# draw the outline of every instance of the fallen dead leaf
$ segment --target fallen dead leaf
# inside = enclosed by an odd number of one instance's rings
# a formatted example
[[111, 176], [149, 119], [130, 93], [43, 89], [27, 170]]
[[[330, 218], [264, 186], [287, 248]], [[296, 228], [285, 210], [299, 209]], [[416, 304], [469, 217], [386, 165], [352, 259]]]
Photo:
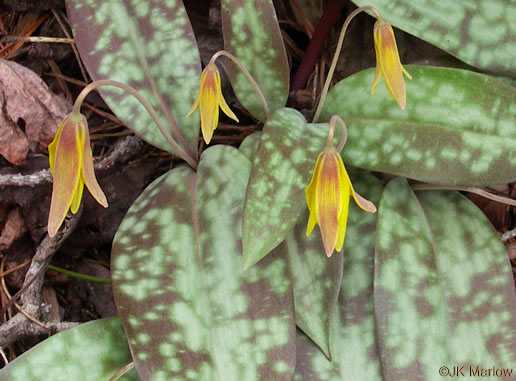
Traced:
[[[61, 121], [70, 111], [71, 107], [65, 100], [49, 91], [48, 87], [38, 75], [23, 66], [10, 61], [0, 60], [0, 155], [4, 156], [8, 161], [16, 165], [23, 164], [29, 149], [34, 152], [44, 151], [53, 138]], [[19, 126], [20, 122], [24, 127], [24, 132]]]
[[12, 243], [21, 237], [27, 230], [24, 220], [18, 208], [15, 208], [10, 211], [7, 217], [7, 219], [2, 232], [0, 236], [0, 250], [4, 250], [10, 247]]

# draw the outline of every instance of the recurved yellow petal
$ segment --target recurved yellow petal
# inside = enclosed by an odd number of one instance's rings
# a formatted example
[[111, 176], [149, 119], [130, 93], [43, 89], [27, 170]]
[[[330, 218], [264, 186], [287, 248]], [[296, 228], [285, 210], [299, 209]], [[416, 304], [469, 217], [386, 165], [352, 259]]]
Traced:
[[105, 195], [100, 187], [98, 183], [94, 172], [93, 161], [92, 153], [90, 145], [90, 140], [89, 131], [86, 124], [84, 124], [84, 136], [82, 154], [82, 178], [86, 186], [91, 194], [95, 199], [98, 203], [105, 207], [108, 207], [108, 203]]

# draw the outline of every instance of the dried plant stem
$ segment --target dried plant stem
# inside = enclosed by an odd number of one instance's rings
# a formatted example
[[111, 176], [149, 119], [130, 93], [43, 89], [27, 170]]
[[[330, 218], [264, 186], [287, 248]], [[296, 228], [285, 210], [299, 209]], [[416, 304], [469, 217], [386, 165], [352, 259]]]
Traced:
[[342, 27], [339, 37], [335, 53], [328, 73], [326, 79], [321, 95], [313, 120], [315, 124], [318, 120], [323, 107], [328, 90], [339, 58], [342, 47], [345, 34], [350, 23], [356, 15], [364, 11], [370, 11], [374, 14], [377, 19], [381, 19], [379, 12], [374, 8], [370, 6], [363, 6], [353, 11], [346, 19]]
[[126, 365], [117, 372], [114, 376], [109, 379], [109, 381], [116, 381], [118, 380], [128, 372], [132, 369], [134, 368], [134, 362], [132, 362]]
[[516, 206], [516, 200], [507, 197], [496, 195], [485, 190], [480, 188], [472, 187], [448, 186], [433, 184], [415, 184], [411, 185], [412, 189], [417, 190], [450, 190], [463, 191], [479, 195], [483, 197], [491, 200], [509, 205]]
[[145, 108], [155, 123], [166, 140], [171, 146], [180, 158], [186, 161], [193, 169], [197, 169], [198, 162], [181, 147], [178, 144], [165, 127], [154, 109], [144, 97], [135, 89], [127, 85], [117, 81], [111, 80], [99, 80], [91, 83], [83, 89], [77, 98], [73, 107], [72, 113], [80, 114], [80, 108], [82, 103], [88, 94], [95, 89], [102, 86], [110, 86], [120, 88], [136, 98]]
[[222, 50], [215, 53], [211, 58], [210, 63], [214, 63], [218, 57], [223, 56], [228, 58], [235, 63], [242, 72], [247, 78], [253, 86], [262, 103], [267, 119], [269, 119], [270, 115], [270, 110], [264, 95], [259, 85], [258, 84], [249, 72], [236, 57], [227, 51]]

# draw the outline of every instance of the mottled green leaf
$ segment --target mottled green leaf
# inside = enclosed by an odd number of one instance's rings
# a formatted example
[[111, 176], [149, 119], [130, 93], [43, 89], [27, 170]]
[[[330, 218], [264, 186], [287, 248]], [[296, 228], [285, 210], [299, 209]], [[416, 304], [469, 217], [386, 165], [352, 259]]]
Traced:
[[[127, 342], [122, 326], [118, 318], [108, 318], [85, 323], [79, 326], [57, 334], [45, 340], [20, 356], [0, 371], [0, 381], [32, 381], [41, 380], [64, 381], [107, 381], [121, 369], [132, 361]], [[131, 370], [118, 380], [123, 381], [139, 381], [135, 371]]]
[[[259, 85], [272, 112], [285, 106], [289, 89], [289, 69], [286, 53], [272, 0], [221, 0], [224, 45], [226, 50], [236, 56], [247, 69]], [[267, 119], [262, 103], [251, 83], [234, 64], [228, 62], [228, 71], [235, 93], [241, 104], [257, 118], [263, 121]]]
[[246, 137], [242, 142], [239, 148], [240, 151], [252, 162], [260, 142], [261, 137], [262, 133], [261, 131], [258, 131]]
[[348, 141], [342, 155], [345, 163], [370, 170], [386, 172], [428, 182], [453, 185], [472, 185], [477, 186], [516, 181], [516, 89], [484, 75], [463, 70], [432, 67], [407, 66], [414, 79], [405, 81], [407, 90], [407, 107], [402, 111], [388, 93], [384, 84], [380, 83], [375, 94], [371, 96], [370, 91], [375, 69], [360, 72], [340, 82], [329, 92], [321, 120], [328, 120], [333, 113], [341, 116], [348, 125]]
[[464, 366], [464, 372], [470, 375], [470, 369], [509, 368], [516, 363], [516, 320], [516, 298], [510, 265], [504, 248], [489, 222], [480, 210], [466, 198], [456, 192], [434, 191], [419, 192], [416, 196], [405, 180], [399, 178], [390, 182], [386, 187], [379, 205], [375, 262], [374, 299], [379, 348], [384, 380], [416, 379], [427, 380], [441, 380], [440, 367], [447, 366], [452, 372], [454, 366]]
[[[76, 43], [82, 59], [92, 79], [112, 79], [136, 88], [156, 110], [165, 127], [172, 126], [175, 121], [179, 127], [175, 132], [171, 127], [169, 133], [176, 132], [176, 140], [182, 145], [188, 144], [190, 150], [197, 150], [197, 142], [199, 131], [199, 114], [195, 113], [187, 119], [186, 116], [197, 97], [200, 80], [200, 63], [199, 52], [189, 20], [181, 0], [138, 1], [126, 0], [68, 0], [66, 3], [74, 33]], [[166, 151], [173, 152], [145, 109], [132, 96], [112, 87], [101, 87], [100, 93], [112, 111], [128, 126], [150, 143]], [[184, 138], [177, 137], [178, 133]]]
[[[376, 348], [376, 341], [373, 311], [373, 282], [374, 250], [376, 226], [376, 214], [365, 213], [352, 203], [350, 207], [347, 231], [344, 247], [344, 270], [341, 289], [339, 297], [339, 307], [334, 313], [331, 323], [330, 342], [333, 360], [329, 362], [321, 351], [303, 334], [298, 333], [296, 371], [294, 381], [382, 381], [379, 359]], [[381, 184], [374, 176], [368, 175], [353, 176], [355, 189], [375, 203], [380, 199], [382, 188]]]
[[197, 174], [185, 167], [179, 167], [164, 175], [148, 187], [130, 209], [115, 237], [112, 257], [113, 283], [117, 305], [127, 333], [138, 373], [143, 380], [183, 380], [192, 379], [196, 381], [291, 380], [295, 361], [295, 326], [293, 314], [293, 297], [288, 264], [286, 259], [273, 254], [247, 272], [242, 272], [241, 230], [243, 201], [251, 165], [248, 159], [235, 148], [227, 146], [215, 146], [203, 152]]
[[304, 190], [309, 183], [318, 153], [322, 150], [328, 130], [328, 124], [308, 125], [303, 115], [296, 110], [286, 108], [276, 111], [266, 123], [253, 163], [246, 196], [243, 225], [244, 267], [248, 268], [257, 262], [283, 241], [288, 233], [293, 229], [300, 217], [307, 208]]
[[333, 253], [332, 257], [327, 259], [319, 229], [315, 229], [309, 237], [306, 236], [306, 228], [309, 214], [307, 210], [292, 232], [287, 235], [285, 243], [277, 249], [283, 248], [289, 260], [292, 276], [294, 295], [296, 325], [319, 346], [328, 358], [332, 357], [329, 341], [330, 326], [340, 289], [342, 277], [343, 261], [342, 251]]
[[401, 29], [431, 43], [448, 52], [467, 63], [483, 70], [516, 78], [516, 28], [513, 23], [516, 18], [516, 3], [512, 1], [498, 0], [450, 1], [418, 0], [352, 0], [359, 6], [368, 5], [376, 7], [386, 20]]

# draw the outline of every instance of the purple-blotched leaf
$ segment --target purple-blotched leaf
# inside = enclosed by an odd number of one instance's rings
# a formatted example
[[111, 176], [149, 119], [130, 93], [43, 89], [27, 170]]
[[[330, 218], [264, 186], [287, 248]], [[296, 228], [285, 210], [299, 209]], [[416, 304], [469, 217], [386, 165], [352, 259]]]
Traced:
[[[15, 359], [0, 371], [0, 381], [30, 381], [41, 380], [64, 381], [91, 381], [108, 380], [132, 361], [127, 342], [122, 326], [118, 318], [108, 318], [85, 323], [73, 328], [55, 335], [45, 340]], [[123, 381], [139, 381], [135, 371], [131, 370], [118, 380]]]
[[[382, 381], [380, 363], [376, 348], [376, 340], [373, 310], [373, 288], [374, 248], [376, 232], [376, 214], [365, 213], [351, 202], [349, 213], [347, 232], [344, 244], [344, 270], [338, 304], [338, 308], [333, 313], [330, 330], [330, 345], [332, 356], [331, 363], [323, 354], [304, 334], [298, 332], [297, 343], [297, 355], [295, 381], [355, 381], [359, 380], [376, 381]], [[362, 175], [352, 176], [354, 186], [358, 192], [377, 204], [381, 195], [382, 187], [380, 183], [373, 175]]]
[[[68, 0], [66, 3], [74, 33], [76, 44], [86, 67], [93, 80], [104, 79], [115, 80], [134, 87], [154, 108], [163, 124], [170, 127], [169, 131], [181, 146], [187, 145], [191, 151], [196, 151], [199, 131], [199, 114], [195, 113], [188, 118], [186, 116], [197, 97], [200, 80], [200, 63], [199, 52], [189, 20], [181, 0], [141, 1], [119, 0]], [[103, 87], [98, 90], [110, 108], [126, 125], [151, 144], [169, 152], [173, 151], [146, 110], [133, 96], [111, 87]], [[175, 122], [179, 128], [172, 128]]]
[[[224, 43], [225, 49], [237, 57], [250, 73], [259, 85], [272, 112], [285, 106], [289, 89], [289, 70], [285, 47], [272, 0], [222, 0], [221, 2]], [[241, 104], [257, 118], [262, 121], [267, 120], [263, 105], [258, 96], [254, 87], [247, 78], [235, 65], [227, 61], [228, 72], [234, 91]]]
[[512, 182], [516, 180], [516, 127], [516, 89], [488, 76], [464, 70], [445, 68], [417, 66], [405, 66], [414, 79], [405, 81], [407, 93], [407, 107], [402, 111], [381, 82], [373, 96], [369, 90], [373, 81], [374, 69], [362, 71], [341, 81], [329, 92], [320, 120], [329, 120], [332, 114], [338, 114], [348, 125], [348, 141], [342, 155], [345, 163], [373, 171], [380, 171], [428, 182], [450, 185], [465, 185], [478, 186]]
[[303, 216], [292, 232], [288, 234], [283, 244], [275, 250], [284, 250], [290, 264], [293, 284], [296, 324], [312, 341], [318, 345], [327, 357], [331, 359], [330, 335], [330, 326], [340, 289], [342, 277], [343, 261], [343, 252], [333, 252], [332, 257], [328, 258], [325, 252], [319, 229], [315, 229], [309, 237], [306, 236], [306, 229], [308, 218], [308, 210]]
[[287, 235], [294, 227], [303, 213], [307, 210], [305, 194], [304, 190], [309, 183], [312, 172], [315, 166], [317, 156], [324, 146], [325, 137], [328, 132], [328, 124], [307, 124], [303, 115], [295, 109], [283, 108], [275, 112], [267, 122], [264, 128], [257, 151], [253, 160], [253, 166], [246, 195], [243, 224], [244, 267], [248, 268], [265, 256], [285, 239]]
[[142, 379], [227, 381], [256, 380], [291, 380], [295, 362], [295, 327], [291, 278], [288, 262], [284, 257], [272, 254], [258, 265], [244, 273], [242, 269], [241, 220], [244, 199], [251, 163], [243, 154], [233, 147], [218, 145], [203, 152], [197, 173], [185, 167], [179, 167], [162, 176], [147, 188], [129, 210], [116, 235], [112, 255], [113, 284], [117, 306], [127, 334], [137, 370]]
[[[439, 379], [440, 367], [447, 366], [451, 373], [455, 366], [464, 368], [464, 374], [471, 375], [493, 367], [498, 369], [511, 368], [516, 362], [516, 341], [515, 330], [516, 298], [511, 271], [506, 252], [497, 235], [484, 214], [470, 201], [457, 192], [435, 191], [423, 191], [415, 194], [404, 179], [399, 178], [392, 181], [386, 186], [379, 206], [375, 258], [374, 298], [379, 350], [384, 380]], [[495, 374], [499, 380], [513, 380], [514, 376]]]

